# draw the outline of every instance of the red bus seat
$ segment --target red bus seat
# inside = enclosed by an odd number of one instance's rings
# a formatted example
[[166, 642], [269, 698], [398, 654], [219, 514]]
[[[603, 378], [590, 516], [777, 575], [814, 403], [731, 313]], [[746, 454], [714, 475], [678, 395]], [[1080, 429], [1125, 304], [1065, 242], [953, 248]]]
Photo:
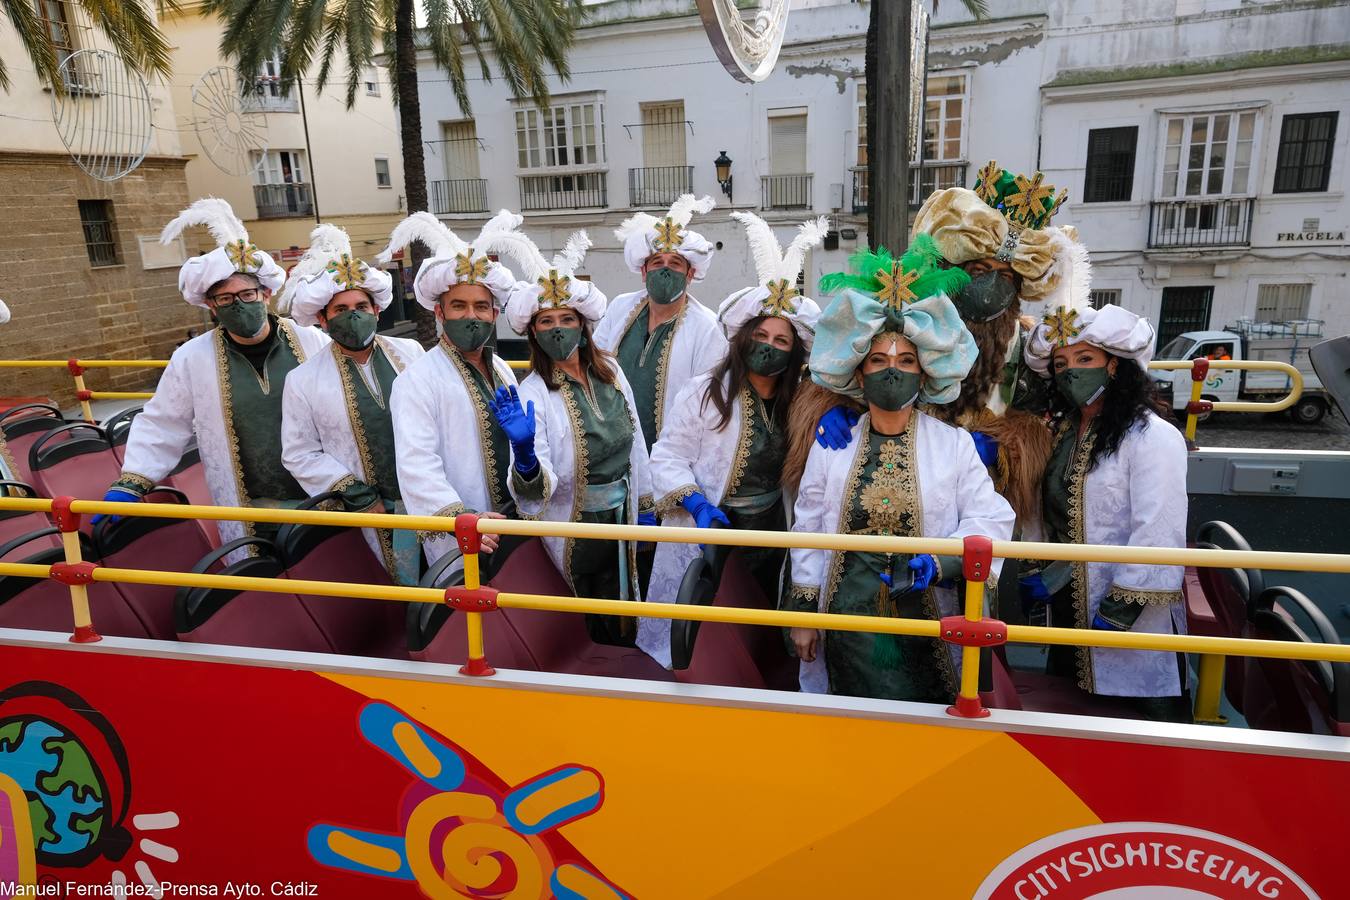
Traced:
[[[42, 630], [71, 634], [74, 626], [70, 594], [67, 586], [49, 578], [30, 578], [13, 575], [0, 576], [0, 627]], [[91, 618], [95, 630], [102, 635], [145, 638], [149, 636], [140, 619], [128, 605], [112, 583], [96, 582], [87, 586]], [[46, 565], [64, 561], [64, 552], [60, 545], [59, 532], [54, 528], [47, 528], [11, 540], [0, 548], [0, 558], [7, 562]], [[81, 535], [82, 555], [86, 561], [99, 561], [91, 542]]]
[[67, 422], [59, 409], [51, 404], [34, 404], [14, 406], [0, 415], [0, 430], [17, 470], [11, 477], [32, 484], [32, 474], [29, 462], [29, 449], [36, 440], [48, 431]]
[[[1213, 629], [1199, 633], [1225, 637], [1240, 637], [1247, 626], [1249, 607], [1253, 599], [1265, 591], [1265, 575], [1260, 569], [1196, 567], [1195, 577], [1213, 615]], [[1215, 520], [1202, 524], [1197, 531], [1196, 548], [1201, 549], [1219, 549], [1251, 551], [1251, 546], [1237, 530], [1227, 523]], [[1236, 663], [1225, 666], [1224, 693], [1236, 711], [1244, 713], [1244, 667]]]
[[[797, 683], [798, 664], [787, 652], [780, 629], [745, 625], [671, 620], [672, 663], [676, 679], [680, 682], [758, 688], [794, 689]], [[733, 552], [726, 556], [719, 579], [715, 585], [714, 550], [710, 549], [690, 564], [675, 600], [679, 604], [710, 605], [724, 607], [770, 609], [774, 607], [741, 563], [739, 554]]]
[[[1350, 735], [1350, 664], [1328, 662], [1248, 657], [1230, 661], [1230, 667], [1241, 668], [1244, 674], [1244, 715], [1250, 727], [1302, 733]], [[1292, 588], [1278, 586], [1267, 589], [1253, 600], [1242, 636], [1257, 639], [1338, 645], [1340, 641], [1335, 629], [1325, 615], [1306, 595]], [[1295, 619], [1307, 620], [1313, 631], [1311, 636]]]
[[[406, 613], [407, 645], [411, 658], [420, 661], [462, 665], [468, 658], [467, 631], [462, 616], [456, 616], [451, 608], [443, 604], [420, 604], [409, 604]], [[510, 622], [499, 614], [486, 616], [483, 630], [485, 658], [496, 668], [532, 671], [537, 669], [534, 659]], [[439, 589], [463, 583], [461, 558], [458, 551], [450, 551], [435, 562], [421, 580], [420, 586]]]
[[[207, 506], [216, 505], [207, 483], [204, 466], [200, 459], [198, 448], [194, 444], [185, 451], [178, 465], [165, 480], [166, 484], [183, 492], [187, 496], [189, 504]], [[196, 520], [211, 547], [218, 547], [221, 543], [217, 522], [213, 520]]]
[[124, 462], [124, 453], [126, 441], [129, 436], [132, 420], [145, 408], [142, 406], [134, 406], [122, 410], [99, 423], [108, 436], [119, 465]]
[[[9, 511], [0, 511], [0, 545], [17, 537], [48, 528], [53, 524], [45, 514], [37, 512]], [[27, 498], [34, 498], [38, 496], [36, 490], [26, 483], [15, 481], [0, 481], [0, 496]], [[54, 544], [59, 544], [59, 540], [54, 540]]]
[[[105, 432], [99, 426], [78, 422], [58, 426], [41, 435], [30, 447], [28, 455], [33, 485], [42, 496], [53, 497], [68, 495], [79, 499], [94, 500], [101, 499], [111, 483], [121, 476], [121, 467], [113, 453]], [[87, 533], [91, 526], [86, 519], [81, 526]]]

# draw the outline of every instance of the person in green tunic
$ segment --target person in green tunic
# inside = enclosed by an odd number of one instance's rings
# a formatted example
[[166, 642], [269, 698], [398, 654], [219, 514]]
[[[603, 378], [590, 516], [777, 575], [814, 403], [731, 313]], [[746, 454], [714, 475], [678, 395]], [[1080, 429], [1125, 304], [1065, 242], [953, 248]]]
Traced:
[[[953, 400], [976, 357], [975, 343], [949, 298], [969, 278], [959, 269], [939, 269], [931, 239], [921, 235], [900, 261], [883, 250], [856, 254], [851, 261], [858, 274], [826, 276], [821, 289], [840, 291], [821, 316], [809, 363], [815, 383], [863, 402], [867, 409], [852, 429], [848, 454], [813, 445], [805, 466], [794, 511], [793, 530], [879, 536], [956, 538], [978, 534], [1002, 541], [1011, 538], [1014, 513], [997, 493], [970, 434], [914, 408], [916, 401], [939, 405]], [[791, 588], [784, 607], [794, 611], [931, 619], [958, 612], [960, 559], [902, 552], [792, 550]], [[937, 640], [856, 632], [820, 633], [816, 628], [791, 628], [790, 637], [802, 664], [802, 689], [885, 699], [943, 702], [950, 700], [959, 678], [959, 656]]]
[[[605, 309], [606, 298], [593, 283], [572, 277], [590, 243], [583, 232], [573, 236], [551, 265], [541, 262], [507, 302], [506, 315], [511, 327], [528, 338], [532, 373], [516, 389], [499, 389], [494, 413], [511, 443], [512, 464], [510, 486], [521, 516], [555, 521], [615, 524], [656, 524], [651, 507], [650, 474], [632, 391], [613, 357], [596, 347], [590, 331]], [[621, 541], [545, 538], [545, 545], [560, 572], [578, 596], [639, 601], [633, 545]], [[637, 627], [631, 617], [586, 616], [591, 637], [599, 643], [633, 645]]]

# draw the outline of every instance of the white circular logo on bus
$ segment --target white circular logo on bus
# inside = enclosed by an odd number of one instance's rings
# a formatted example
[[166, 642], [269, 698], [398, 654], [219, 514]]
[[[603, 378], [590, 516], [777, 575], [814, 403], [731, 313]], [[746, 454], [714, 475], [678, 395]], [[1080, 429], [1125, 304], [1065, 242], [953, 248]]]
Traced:
[[1263, 851], [1223, 835], [1200, 829], [1163, 823], [1137, 822], [1101, 824], [1060, 832], [1040, 840], [1016, 852], [992, 871], [975, 893], [975, 900], [1139, 900], [1158, 897], [1211, 898], [1219, 900], [1318, 900], [1318, 895], [1292, 870]]

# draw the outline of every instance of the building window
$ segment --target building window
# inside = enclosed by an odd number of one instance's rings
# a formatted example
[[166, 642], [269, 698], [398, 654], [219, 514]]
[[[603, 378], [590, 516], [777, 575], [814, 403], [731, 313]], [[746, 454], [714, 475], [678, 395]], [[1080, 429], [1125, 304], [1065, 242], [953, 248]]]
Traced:
[[378, 158], [374, 159], [377, 188], [391, 188], [391, 178], [389, 162], [387, 158]]
[[307, 216], [313, 214], [313, 196], [307, 183], [305, 153], [298, 150], [270, 150], [265, 152], [251, 151], [251, 157], [254, 167], [254, 192], [260, 218], [277, 218]]
[[1275, 193], [1322, 192], [1328, 189], [1333, 145], [1338, 117], [1337, 111], [1311, 114], [1287, 115], [1283, 116], [1273, 189]]
[[683, 101], [640, 104], [643, 139], [643, 162], [646, 167], [682, 167], [687, 165], [686, 142], [686, 115]]
[[963, 74], [931, 75], [927, 78], [923, 146], [923, 163], [965, 160], [964, 136], [967, 107], [967, 76]]
[[254, 184], [292, 184], [306, 182], [305, 152], [297, 150], [270, 150], [265, 152], [252, 151], [250, 155], [254, 166]]
[[866, 108], [867, 100], [867, 87], [865, 81], [858, 81], [856, 87], [856, 100], [857, 144], [856, 167], [866, 167], [868, 163], [868, 141]]
[[298, 96], [286, 96], [283, 91], [282, 65], [279, 53], [274, 53], [263, 61], [254, 81], [254, 93], [262, 110], [270, 112], [298, 112]]
[[1091, 305], [1094, 310], [1099, 310], [1108, 305], [1120, 305], [1122, 294], [1122, 289], [1095, 289], [1089, 291], [1089, 297]]
[[378, 97], [380, 94], [380, 88], [377, 70], [372, 67], [367, 70], [364, 79], [364, 87], [366, 95]]
[[1138, 126], [1089, 130], [1084, 195], [1085, 202], [1115, 202], [1131, 200]]
[[1158, 322], [1156, 347], [1165, 347], [1174, 339], [1185, 332], [1209, 329], [1213, 286], [1178, 286], [1163, 288]]
[[533, 107], [514, 111], [518, 152], [518, 168], [522, 170], [590, 167], [603, 165], [605, 161], [603, 104], [597, 96], [573, 100], [557, 98], [554, 105], [541, 111]]
[[1256, 180], [1252, 175], [1255, 163], [1257, 116], [1254, 110], [1220, 113], [1204, 113], [1167, 118], [1165, 123], [1162, 180], [1159, 192], [1160, 197], [1249, 196], [1254, 193]]
[[98, 267], [119, 265], [113, 214], [112, 200], [78, 200], [78, 206], [87, 252], [91, 266]]
[[1311, 291], [1311, 283], [1293, 283], [1291, 284], [1259, 284], [1258, 290], [1255, 319], [1260, 322], [1284, 322], [1307, 319], [1309, 314]]

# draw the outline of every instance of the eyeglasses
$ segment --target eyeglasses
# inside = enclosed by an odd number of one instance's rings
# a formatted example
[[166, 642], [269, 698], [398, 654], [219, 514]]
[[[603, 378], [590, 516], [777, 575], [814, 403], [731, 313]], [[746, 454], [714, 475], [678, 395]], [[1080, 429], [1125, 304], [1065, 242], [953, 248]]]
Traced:
[[237, 301], [247, 303], [257, 302], [260, 298], [260, 289], [247, 289], [232, 293], [221, 293], [206, 297], [218, 308], [230, 307]]

